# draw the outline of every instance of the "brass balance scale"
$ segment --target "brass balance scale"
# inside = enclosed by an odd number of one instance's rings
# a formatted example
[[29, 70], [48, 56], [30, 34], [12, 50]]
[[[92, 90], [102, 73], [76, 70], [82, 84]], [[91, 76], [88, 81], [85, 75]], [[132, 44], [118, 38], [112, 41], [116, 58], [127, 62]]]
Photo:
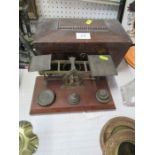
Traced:
[[114, 110], [115, 108], [114, 102], [106, 79], [107, 76], [117, 75], [116, 67], [118, 66], [128, 49], [132, 43], [129, 37], [118, 21], [112, 20], [93, 20], [91, 24], [87, 25], [84, 19], [44, 19], [39, 22], [36, 33], [34, 37], [34, 45], [39, 54], [36, 56], [32, 57], [29, 69], [30, 72], [37, 71], [41, 74], [36, 79], [32, 100], [30, 114], [47, 114], [61, 112], [74, 112], [85, 111], [108, 110]]

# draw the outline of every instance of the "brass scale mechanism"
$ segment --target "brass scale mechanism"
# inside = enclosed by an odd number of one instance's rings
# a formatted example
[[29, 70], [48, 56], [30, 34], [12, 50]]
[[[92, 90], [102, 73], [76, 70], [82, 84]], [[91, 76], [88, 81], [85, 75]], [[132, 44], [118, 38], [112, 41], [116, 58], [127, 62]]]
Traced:
[[[96, 80], [100, 79], [103, 75], [112, 75], [117, 73], [110, 55], [88, 55], [84, 53], [80, 54], [81, 59], [76, 61], [76, 58], [72, 56], [69, 57], [69, 60], [52, 60], [52, 55], [44, 55], [36, 56], [32, 57], [31, 62], [29, 69], [29, 71], [39, 71], [40, 74], [44, 76], [45, 86], [46, 89], [41, 92], [39, 96], [39, 101], [38, 101], [41, 106], [46, 106], [51, 104], [55, 99], [55, 92], [51, 90], [47, 90], [47, 85], [53, 81], [56, 80], [61, 80], [62, 82], [62, 86], [60, 87], [69, 88], [84, 87], [83, 81], [86, 80]], [[99, 89], [96, 93], [96, 98], [98, 102], [103, 103], [108, 103], [110, 100], [110, 98], [108, 90], [104, 89]], [[74, 92], [69, 95], [68, 100], [69, 104], [78, 104], [80, 101], [80, 95], [75, 92]]]
[[63, 81], [63, 85], [67, 87], [71, 87], [80, 86], [82, 85], [83, 78], [87, 76], [88, 79], [89, 77], [89, 70], [88, 61], [75, 61], [75, 57], [69, 57], [69, 60], [55, 60], [51, 62], [51, 70], [41, 71], [40, 70], [40, 74], [44, 76], [45, 81], [49, 82], [55, 79], [59, 79]]

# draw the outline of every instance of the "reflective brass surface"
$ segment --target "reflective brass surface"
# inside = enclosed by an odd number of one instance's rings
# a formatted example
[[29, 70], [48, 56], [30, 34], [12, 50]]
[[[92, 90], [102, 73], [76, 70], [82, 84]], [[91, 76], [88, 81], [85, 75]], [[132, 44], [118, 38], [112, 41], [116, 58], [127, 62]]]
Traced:
[[128, 155], [135, 155], [134, 149], [130, 149], [128, 146], [126, 151], [125, 146], [124, 147], [124, 151], [122, 146], [122, 148], [121, 148], [124, 152], [119, 153], [121, 152], [119, 152], [120, 148], [120, 145], [124, 143], [128, 143], [127, 142], [131, 144], [135, 145], [135, 132], [133, 130], [129, 129], [126, 129], [120, 132], [118, 132], [109, 138], [107, 142], [105, 144], [105, 151], [104, 149], [105, 155], [121, 155], [119, 154]]
[[39, 140], [37, 136], [37, 135], [32, 132], [32, 126], [30, 122], [26, 121], [20, 121], [19, 124], [19, 155], [31, 155], [36, 152], [37, 149], [39, 144]]
[[133, 119], [125, 117], [115, 117], [107, 122], [102, 129], [100, 135], [100, 143], [102, 151], [104, 155], [123, 155], [121, 154], [128, 155], [134, 155], [135, 141], [135, 123]]

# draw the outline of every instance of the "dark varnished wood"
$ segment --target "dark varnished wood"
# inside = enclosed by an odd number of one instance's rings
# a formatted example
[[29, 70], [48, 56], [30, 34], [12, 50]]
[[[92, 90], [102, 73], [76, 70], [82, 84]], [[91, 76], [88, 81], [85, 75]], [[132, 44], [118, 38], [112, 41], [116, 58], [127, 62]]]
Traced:
[[[53, 90], [56, 94], [56, 99], [54, 103], [52, 105], [45, 107], [40, 106], [37, 102], [37, 98], [39, 94], [42, 90], [46, 89], [45, 84], [45, 82], [42, 76], [40, 76], [36, 78], [35, 88], [34, 89], [31, 107], [30, 114], [46, 114], [62, 112], [72, 112], [87, 111], [106, 110], [115, 109], [115, 107], [109, 88], [107, 82], [105, 78], [100, 81], [88, 80], [84, 80], [83, 86], [71, 88], [65, 88], [62, 86], [62, 82], [58, 80], [55, 80], [49, 83], [48, 82], [47, 88]], [[95, 96], [97, 89], [101, 89], [99, 88], [104, 88], [108, 90], [110, 94], [111, 101], [110, 102], [106, 104], [102, 104], [97, 101]], [[72, 92], [78, 92], [76, 93], [80, 94], [81, 100], [79, 104], [77, 105], [72, 105], [68, 104], [67, 99], [68, 95]]]
[[[57, 28], [57, 24], [59, 19], [42, 19], [38, 24], [37, 30], [34, 39], [34, 45], [37, 50], [41, 54], [50, 54], [50, 53], [58, 55], [65, 55], [69, 53], [75, 54], [77, 53], [79, 54], [85, 52], [83, 53], [92, 54], [110, 54], [116, 66], [119, 64], [127, 51], [132, 44], [131, 40], [121, 25], [117, 20], [104, 20], [104, 22], [107, 28], [107, 31], [77, 30], [65, 30], [59, 29]], [[81, 40], [76, 39], [76, 33], [79, 32], [90, 32], [91, 36], [91, 39]], [[83, 26], [85, 19], [64, 19], [64, 22], [72, 24], [72, 22], [74, 23], [78, 23]], [[101, 20], [93, 20], [93, 23], [95, 23], [95, 25], [101, 25]]]

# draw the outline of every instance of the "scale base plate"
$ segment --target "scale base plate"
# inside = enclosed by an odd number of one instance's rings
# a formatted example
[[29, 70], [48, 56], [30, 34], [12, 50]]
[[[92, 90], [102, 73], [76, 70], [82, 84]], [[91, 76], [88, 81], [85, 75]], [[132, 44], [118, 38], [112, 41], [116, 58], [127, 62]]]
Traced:
[[[107, 83], [106, 78], [102, 78], [104, 79], [98, 81], [94, 80], [84, 80], [82, 86], [70, 87], [64, 87], [61, 80], [54, 80], [49, 83], [45, 86], [45, 81], [43, 77], [44, 76], [38, 76], [36, 79], [33, 95], [30, 112], [30, 114], [34, 115], [35, 114], [47, 114], [63, 112], [80, 112], [89, 111], [106, 110], [110, 110], [115, 109], [114, 101], [113, 100]], [[41, 91], [46, 90], [44, 89], [48, 89], [54, 91], [56, 95], [54, 103], [48, 106], [44, 107], [39, 105], [38, 102], [38, 96]], [[105, 89], [109, 91], [110, 97], [110, 102], [104, 104], [97, 101], [96, 97], [96, 93], [98, 89]], [[74, 92], [79, 94], [80, 96], [80, 100], [79, 104], [73, 105], [68, 103], [68, 97], [71, 93], [75, 93]]]

